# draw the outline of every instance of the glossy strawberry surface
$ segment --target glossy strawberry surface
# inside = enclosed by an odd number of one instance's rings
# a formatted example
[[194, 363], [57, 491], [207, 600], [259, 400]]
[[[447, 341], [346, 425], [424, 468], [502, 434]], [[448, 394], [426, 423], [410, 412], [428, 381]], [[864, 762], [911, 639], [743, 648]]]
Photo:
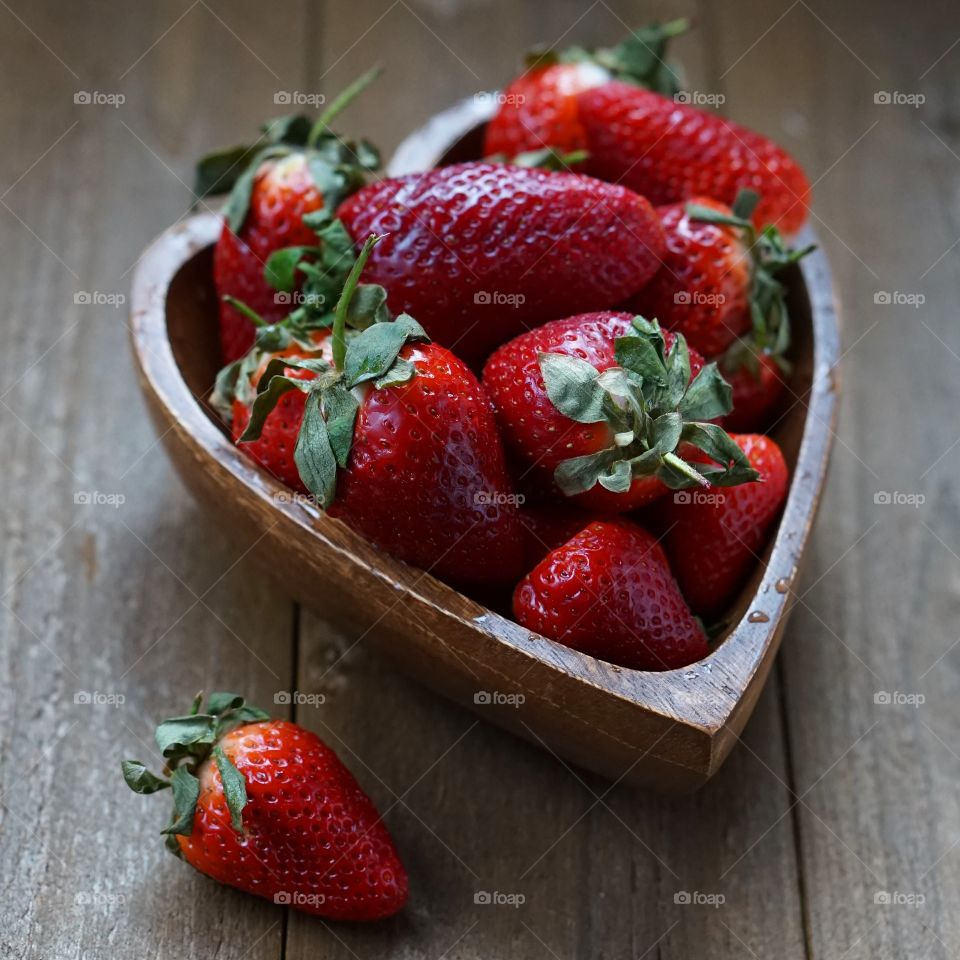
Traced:
[[666, 502], [666, 528], [665, 548], [678, 583], [693, 610], [706, 617], [717, 616], [735, 599], [737, 592], [758, 562], [774, 522], [785, 500], [788, 487], [788, 470], [782, 454], [775, 441], [764, 435], [735, 435], [735, 439], [760, 475], [760, 480], [735, 487], [702, 491], [684, 491]]
[[543, 636], [619, 666], [643, 670], [677, 669], [703, 658], [708, 653], [706, 634], [687, 606], [670, 571], [663, 550], [648, 532], [626, 521], [596, 521], [546, 557], [518, 584], [514, 596], [514, 614], [519, 623]]
[[[547, 394], [539, 362], [541, 353], [555, 353], [578, 357], [602, 371], [616, 365], [614, 353], [616, 338], [630, 332], [632, 314], [619, 312], [598, 312], [575, 316], [548, 323], [505, 344], [490, 357], [483, 371], [483, 382], [491, 397], [505, 444], [528, 471], [550, 476], [562, 461], [596, 452], [612, 444], [612, 434], [607, 423], [579, 424], [565, 417], [553, 404]], [[571, 499], [582, 509], [603, 513], [636, 509], [666, 493], [667, 489], [659, 479], [652, 477], [636, 477], [628, 493], [616, 494], [598, 486]], [[703, 358], [691, 350], [691, 378], [703, 367]], [[664, 337], [668, 350], [675, 336], [665, 330]]]
[[217, 764], [212, 756], [199, 767], [200, 793], [191, 834], [177, 838], [183, 857], [196, 868], [217, 881], [301, 910], [337, 920], [376, 920], [401, 911], [408, 897], [408, 879], [391, 838], [373, 804], [334, 753], [314, 734], [288, 721], [272, 720], [240, 726], [220, 739], [220, 747], [244, 779], [247, 799], [242, 815], [243, 837], [234, 831]]
[[[376, 389], [364, 384], [353, 391], [360, 401], [347, 468], [338, 474], [335, 500], [327, 511], [392, 555], [451, 581], [477, 583], [515, 581], [525, 569], [517, 503], [489, 398], [474, 374], [449, 351], [432, 343], [404, 346], [399, 357], [415, 365], [417, 374], [408, 382]], [[306, 492], [293, 455], [303, 416], [303, 394], [291, 390], [266, 417], [261, 437], [240, 447], [294, 490]], [[233, 437], [239, 438], [250, 417], [243, 404], [234, 404]], [[319, 340], [316, 355], [329, 360], [329, 340]], [[312, 379], [310, 372], [295, 370], [296, 378]]]
[[467, 163], [371, 184], [345, 201], [337, 212], [358, 245], [371, 233], [386, 235], [371, 254], [364, 279], [385, 286], [393, 312], [407, 311], [417, 318], [431, 337], [471, 363], [483, 359], [494, 347], [537, 324], [579, 311], [612, 306], [642, 286], [656, 272], [663, 247], [662, 225], [649, 203], [629, 190], [578, 175], [489, 163]]
[[264, 268], [269, 255], [282, 247], [316, 244], [316, 234], [302, 223], [302, 215], [322, 208], [323, 200], [311, 177], [303, 154], [292, 154], [277, 160], [267, 160], [254, 180], [248, 213], [238, 235], [225, 223], [214, 251], [214, 280], [220, 301], [220, 333], [224, 362], [228, 363], [241, 357], [253, 345], [254, 329], [252, 322], [221, 298], [228, 294], [241, 301], [271, 324], [281, 319], [291, 310], [290, 300], [276, 294], [264, 278]]
[[[651, 280], [623, 305], [624, 309], [657, 319], [666, 327], [685, 336], [690, 346], [706, 356], [721, 354], [733, 341], [751, 328], [750, 305], [751, 263], [749, 255], [735, 229], [728, 226], [695, 221], [689, 217], [685, 202], [658, 207], [665, 234], [665, 250], [660, 268]], [[730, 215], [730, 207], [705, 197], [695, 197], [693, 202]]]
[[501, 94], [502, 107], [485, 127], [484, 156], [500, 154], [511, 157], [534, 148], [529, 145], [534, 142], [543, 147], [552, 146], [564, 154], [586, 148], [586, 133], [579, 119], [576, 94], [611, 78], [609, 72], [593, 63], [558, 63], [530, 69], [514, 80]]
[[[756, 191], [762, 197], [752, 219], [759, 226], [774, 222], [786, 234], [797, 231], [807, 217], [811, 190], [805, 173], [786, 151], [762, 135], [720, 117], [629, 84], [612, 81], [578, 94], [578, 118], [586, 133], [587, 173], [629, 187], [658, 206], [704, 195], [732, 206], [741, 187]], [[529, 150], [542, 145], [530, 143]]]
[[516, 503], [493, 413], [486, 393], [466, 365], [445, 348], [432, 344], [406, 346], [399, 356], [416, 365], [417, 375], [408, 383], [368, 392], [358, 414], [348, 468], [338, 478], [337, 495], [330, 511], [391, 554], [455, 582], [501, 582], [515, 579], [522, 571], [521, 533]]
[[773, 358], [761, 354], [758, 358], [756, 372], [745, 364], [733, 372], [723, 371], [732, 388], [733, 396], [733, 409], [725, 419], [728, 429], [740, 432], [753, 432], [767, 429], [780, 409], [789, 390], [788, 378]]

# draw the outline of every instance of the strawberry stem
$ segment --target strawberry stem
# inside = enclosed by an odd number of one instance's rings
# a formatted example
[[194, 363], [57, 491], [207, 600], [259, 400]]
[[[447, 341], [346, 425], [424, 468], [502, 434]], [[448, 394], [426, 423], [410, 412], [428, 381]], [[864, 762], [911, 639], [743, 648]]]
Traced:
[[355, 263], [346, 280], [336, 308], [331, 338], [334, 366], [339, 371], [343, 371], [346, 352], [345, 327], [350, 302], [359, 283], [360, 277], [373, 247], [382, 237], [372, 233], [364, 243]]
[[384, 69], [378, 64], [363, 74], [353, 82], [337, 96], [321, 115], [309, 134], [307, 142], [307, 147], [313, 147], [324, 134], [329, 131], [329, 125], [333, 119], [378, 78]]
[[253, 322], [256, 327], [261, 328], [267, 326], [266, 322], [262, 317], [243, 302], [229, 295], [224, 295], [223, 300], [229, 304]]

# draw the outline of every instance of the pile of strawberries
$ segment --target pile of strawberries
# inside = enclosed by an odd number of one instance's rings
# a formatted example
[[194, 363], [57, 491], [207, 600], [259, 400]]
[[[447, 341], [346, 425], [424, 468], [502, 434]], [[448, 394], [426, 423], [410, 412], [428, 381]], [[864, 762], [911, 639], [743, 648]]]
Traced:
[[[200, 162], [200, 192], [230, 192], [214, 260], [224, 362], [212, 399], [241, 449], [279, 479], [388, 553], [511, 612], [530, 631], [622, 667], [657, 671], [687, 666], [708, 654], [708, 637], [757, 563], [786, 495], [789, 475], [777, 443], [762, 432], [775, 422], [789, 389], [789, 318], [780, 274], [808, 251], [790, 249], [785, 238], [805, 221], [811, 187], [797, 164], [780, 148], [754, 132], [676, 101], [676, 74], [664, 61], [664, 44], [682, 25], [669, 24], [637, 32], [615, 48], [540, 54], [508, 89], [486, 130], [485, 159], [377, 181], [378, 154], [368, 143], [346, 141], [331, 131], [332, 118], [374, 78], [366, 74], [314, 123], [299, 115], [270, 122], [257, 145], [224, 151]], [[171, 758], [179, 851], [206, 873], [266, 895], [301, 881], [327, 897], [326, 916], [369, 918], [395, 912], [406, 898], [406, 878], [382, 825], [313, 736], [223, 700], [200, 719], [183, 718], [159, 738]], [[343, 822], [321, 854], [346, 858], [341, 886], [328, 890], [311, 866], [319, 838], [294, 829], [297, 816], [320, 822], [311, 776], [323, 774], [337, 789], [336, 810], [353, 809], [365, 832], [354, 853], [342, 851]], [[287, 850], [300, 866], [296, 877], [270, 850], [281, 822], [314, 845]], [[135, 764], [125, 771], [132, 787], [146, 793], [167, 785]], [[230, 838], [252, 825], [268, 842], [253, 847]], [[271, 750], [285, 763], [270, 767]]]

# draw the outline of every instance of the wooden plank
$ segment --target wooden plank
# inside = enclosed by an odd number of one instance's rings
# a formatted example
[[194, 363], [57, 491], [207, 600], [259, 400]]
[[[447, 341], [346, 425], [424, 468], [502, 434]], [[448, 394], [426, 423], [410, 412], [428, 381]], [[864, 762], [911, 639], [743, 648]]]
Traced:
[[[960, 227], [954, 193], [960, 144], [949, 116], [959, 62], [956, 48], [934, 66], [958, 34], [957, 8], [938, 3], [917, 7], [906, 21], [892, 2], [870, 8], [870, 28], [854, 7], [819, 2], [796, 5], [773, 27], [780, 10], [752, 1], [741, 5], [740, 17], [715, 17], [715, 30], [738, 115], [788, 141], [816, 180], [817, 226], [830, 253], [845, 310], [844, 407], [833, 469], [809, 566], [797, 589], [802, 597], [784, 645], [787, 712], [799, 805], [795, 809], [807, 900], [810, 943], [813, 957], [873, 958], [879, 956], [954, 957], [960, 949], [957, 915], [958, 879], [955, 727], [957, 722], [955, 596], [960, 536], [956, 509], [956, 418], [928, 418], [920, 411], [951, 410], [958, 401], [957, 361], [960, 348], [954, 317], [959, 285], [954, 246]], [[873, 104], [878, 91], [926, 94], [924, 107]], [[922, 306], [875, 304], [878, 291], [924, 295]], [[927, 497], [921, 507], [873, 502], [883, 490]], [[926, 696], [921, 707], [874, 702], [878, 693]], [[765, 96], [754, 92], [761, 76]]]
[[[299, 81], [299, 50], [290, 52], [284, 22], [253, 1], [227, 6], [168, 2], [144, 7], [134, 17], [120, 1], [85, 6], [82, 16], [66, 17], [56, 5], [15, 2], [0, 9], [0, 48], [7, 79], [0, 102], [7, 137], [0, 168], [0, 242], [5, 280], [0, 289], [5, 336], [0, 358], [0, 426], [6, 462], [2, 519], [3, 724], [0, 728], [2, 927], [0, 954], [11, 957], [206, 956], [272, 957], [280, 953], [284, 917], [272, 906], [215, 885], [165, 853], [158, 833], [167, 804], [136, 797], [123, 786], [117, 765], [122, 755], [153, 759], [152, 720], [183, 708], [198, 687], [236, 688], [268, 702], [291, 678], [292, 605], [253, 573], [251, 544], [233, 544], [196, 509], [171, 473], [146, 418], [128, 354], [125, 308], [74, 303], [74, 293], [127, 294], [133, 258], [148, 239], [186, 211], [193, 155], [254, 129], [281, 83]], [[120, 108], [73, 103], [77, 91], [125, 94]], [[119, 707], [73, 702], [81, 692], [125, 698]], [[74, 502], [83, 493], [126, 498], [119, 506]], [[299, 19], [303, 7], [291, 2], [287, 11]]]
[[[713, 957], [804, 956], [792, 822], [781, 814], [789, 805], [778, 687], [770, 683], [741, 744], [717, 779], [703, 793], [678, 801], [645, 795], [587, 776], [411, 684], [364, 650], [362, 638], [338, 632], [320, 619], [304, 612], [300, 629], [299, 690], [325, 697], [323, 705], [299, 707], [298, 719], [336, 747], [385, 814], [411, 873], [412, 904], [402, 918], [375, 928], [340, 928], [292, 913], [286, 951], [291, 960], [318, 956], [490, 957], [619, 956], [689, 957], [694, 951]], [[377, 59], [386, 63], [385, 91], [411, 91], [390, 110], [374, 93], [352, 107], [344, 122], [351, 133], [371, 133], [387, 150], [431, 113], [476, 90], [494, 88], [514, 73], [523, 51], [537, 41], [603, 42], [617, 36], [637, 15], [634, 5], [483, 3], [390, 3], [367, 0], [352, 4], [349, 16], [326, 17], [313, 45], [318, 61], [312, 69], [335, 89]], [[683, 40], [680, 52], [698, 86], [712, 71], [704, 35]], [[526, 898], [520, 906], [476, 903], [482, 893]], [[674, 903], [682, 893], [726, 900], [721, 906]], [[687, 12], [679, 3], [642, 11], [646, 17]], [[345, 59], [337, 59], [360, 36]]]

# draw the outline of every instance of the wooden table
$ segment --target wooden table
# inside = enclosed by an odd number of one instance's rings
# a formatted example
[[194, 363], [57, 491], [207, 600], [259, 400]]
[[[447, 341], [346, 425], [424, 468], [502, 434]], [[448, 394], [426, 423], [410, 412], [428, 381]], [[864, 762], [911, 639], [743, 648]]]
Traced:
[[[0, 955], [13, 958], [208, 957], [588, 958], [593, 957], [949, 958], [960, 954], [960, 754], [956, 734], [960, 672], [960, 376], [960, 188], [960, 16], [955, 5], [742, 0], [722, 5], [589, 0], [352, 0], [350, 4], [197, 0], [144, 3], [0, 0], [0, 186], [2, 521]], [[537, 40], [591, 43], [615, 39], [629, 22], [693, 9], [700, 28], [676, 45], [694, 90], [725, 96], [724, 112], [781, 140], [802, 159], [816, 184], [815, 224], [829, 252], [845, 309], [845, 394], [832, 474], [794, 616], [775, 672], [742, 741], [717, 779], [699, 795], [680, 800], [637, 794], [578, 772], [407, 682], [315, 616], [292, 606], [278, 585], [258, 575], [258, 543], [236, 543], [203, 516], [174, 477], [146, 417], [128, 353], [125, 297], [137, 254], [154, 234], [189, 211], [192, 160], [206, 149], [248, 136], [281, 91], [330, 95], [377, 59], [389, 73], [344, 119], [349, 133], [371, 133], [387, 149], [439, 107], [508, 78], [525, 48]], [[300, 706], [295, 716], [335, 746], [386, 815], [412, 875], [412, 904], [399, 920], [366, 929], [327, 924], [214, 885], [165, 853], [158, 833], [166, 808], [128, 793], [119, 776], [120, 756], [152, 757], [152, 719], [180, 710], [198, 687], [241, 690], [268, 707], [286, 689], [325, 694], [323, 707]], [[479, 891], [522, 895], [520, 907], [476, 904]]]

